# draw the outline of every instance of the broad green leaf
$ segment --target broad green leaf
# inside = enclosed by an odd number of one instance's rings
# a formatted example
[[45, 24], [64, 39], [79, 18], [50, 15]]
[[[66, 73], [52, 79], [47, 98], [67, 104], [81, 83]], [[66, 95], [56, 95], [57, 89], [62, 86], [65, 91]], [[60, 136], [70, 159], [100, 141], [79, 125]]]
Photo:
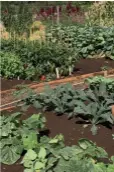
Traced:
[[94, 172], [107, 172], [107, 169], [105, 164], [101, 163], [96, 163], [98, 164], [94, 164], [95, 170], [94, 168]]
[[36, 147], [38, 144], [37, 138], [37, 134], [33, 132], [30, 131], [28, 135], [24, 134], [23, 134], [22, 138], [24, 149], [28, 150], [31, 149], [36, 148]]
[[111, 156], [111, 160], [113, 163], [114, 165], [114, 156]]
[[24, 169], [24, 172], [34, 172], [34, 170], [30, 169]]
[[34, 168], [35, 170], [39, 170], [44, 168], [45, 167], [45, 163], [41, 162], [36, 162]]
[[86, 149], [91, 146], [94, 146], [93, 142], [86, 139], [80, 139], [78, 142], [79, 146], [84, 149]]
[[107, 172], [114, 172], [114, 164], [110, 164], [109, 166], [108, 164]]
[[46, 149], [42, 147], [41, 147], [39, 152], [38, 155], [39, 160], [40, 159], [44, 159], [46, 156]]
[[31, 160], [31, 161], [36, 159], [37, 155], [36, 152], [31, 149], [29, 149], [25, 155], [22, 161], [23, 162], [28, 161], [26, 160]]
[[24, 167], [29, 168], [31, 168], [33, 165], [33, 161], [29, 160], [26, 160], [24, 163]]
[[42, 107], [42, 106], [38, 101], [34, 101], [33, 106], [38, 109], [41, 109]]
[[15, 145], [15, 147], [13, 146], [4, 146], [6, 147], [2, 148], [1, 153], [1, 159], [2, 163], [7, 164], [9, 165], [15, 163], [20, 157], [22, 155], [17, 153], [17, 149]]
[[51, 139], [49, 142], [50, 144], [53, 143], [57, 143], [58, 141], [58, 139], [54, 138], [55, 139]]

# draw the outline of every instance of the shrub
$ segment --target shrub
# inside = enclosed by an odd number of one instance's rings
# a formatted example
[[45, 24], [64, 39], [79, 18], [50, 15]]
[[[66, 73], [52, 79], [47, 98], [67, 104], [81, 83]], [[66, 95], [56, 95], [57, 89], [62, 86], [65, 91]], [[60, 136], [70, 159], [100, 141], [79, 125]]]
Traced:
[[17, 55], [13, 53], [9, 52], [3, 52], [3, 51], [0, 53], [1, 57], [1, 75], [4, 76], [8, 78], [12, 78], [20, 76], [24, 75], [23, 74], [23, 69], [24, 71], [23, 64]]
[[76, 54], [70, 47], [70, 49], [64, 45], [63, 44], [49, 43], [45, 43], [41, 45], [40, 45], [38, 41], [33, 42], [29, 42], [25, 43], [22, 41], [16, 41], [16, 43], [12, 40], [8, 40], [7, 42], [4, 40], [2, 40], [2, 45], [1, 49], [4, 51], [12, 51], [12, 49], [14, 53], [18, 54], [23, 63], [28, 64], [30, 63], [32, 65], [36, 68], [37, 76], [45, 75], [50, 74], [55, 74], [55, 68], [60, 68], [60, 73], [64, 75], [68, 75], [69, 71], [69, 66], [72, 67], [73, 67], [73, 65], [77, 59], [76, 58]]
[[86, 14], [86, 19], [87, 25], [91, 26], [95, 25], [94, 26], [98, 25], [96, 26], [113, 26], [114, 24], [114, 3], [112, 2], [105, 1], [107, 2], [103, 2], [93, 3], [93, 4], [90, 8], [88, 12]]
[[11, 52], [7, 52], [1, 51], [0, 56], [1, 54], [1, 76], [3, 77], [10, 78], [14, 78], [18, 77], [26, 79], [33, 79], [34, 76], [36, 71], [35, 67], [30, 63], [28, 64], [24, 64], [20, 58], [16, 53]]
[[47, 33], [47, 41], [50, 41], [57, 44], [59, 42], [61, 42], [64, 46], [64, 44], [68, 46], [67, 47], [73, 48], [75, 53], [76, 53], [79, 58], [98, 57], [107, 57], [113, 59], [114, 59], [114, 47], [113, 43], [114, 39], [114, 27], [103, 28], [99, 27], [86, 27], [68, 26], [64, 26], [60, 25], [62, 26], [56, 26], [54, 27], [52, 26]]

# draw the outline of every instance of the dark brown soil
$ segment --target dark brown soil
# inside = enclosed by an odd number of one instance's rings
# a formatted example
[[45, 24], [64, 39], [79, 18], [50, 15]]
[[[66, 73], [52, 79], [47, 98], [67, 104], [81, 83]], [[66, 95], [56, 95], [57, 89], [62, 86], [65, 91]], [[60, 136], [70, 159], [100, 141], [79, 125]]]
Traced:
[[[65, 139], [65, 144], [68, 145], [75, 145], [80, 138], [86, 138], [91, 140], [95, 142], [98, 146], [102, 147], [108, 152], [109, 156], [114, 155], [114, 141], [112, 138], [112, 134], [114, 134], [114, 126], [110, 129], [102, 125], [97, 126], [99, 127], [97, 135], [93, 136], [90, 130], [91, 126], [91, 125], [85, 128], [84, 127], [84, 121], [80, 120], [79, 118], [75, 119], [68, 120], [66, 116], [67, 115], [57, 116], [51, 112], [46, 112], [44, 113], [47, 120], [46, 125], [47, 129], [49, 129], [49, 136], [53, 137], [58, 134], [63, 134]], [[2, 172], [23, 172], [23, 167], [18, 162], [13, 165], [9, 166], [5, 165], [2, 165]], [[33, 108], [29, 108], [28, 112], [22, 118], [24, 119], [28, 117], [32, 114], [34, 113], [38, 113], [38, 111], [37, 110]]]
[[12, 79], [6, 80], [8, 79], [1, 79], [1, 90], [6, 90], [14, 88], [16, 85], [20, 85], [31, 84], [32, 82], [33, 81], [25, 80], [19, 79], [21, 80], [14, 79], [10, 80]]
[[78, 61], [80, 62], [77, 62], [77, 63], [74, 70], [75, 70], [74, 72], [75, 76], [77, 74], [86, 74], [94, 72], [98, 72], [102, 70], [102, 67], [106, 66], [107, 67], [110, 69], [110, 68], [114, 69], [114, 60], [109, 60], [109, 59], [107, 60], [102, 58], [100, 59], [82, 59]]
[[[101, 68], [104, 66], [108, 66], [109, 68], [113, 68], [114, 70], [114, 62], [113, 60], [99, 59], [81, 59], [80, 61], [76, 63], [76, 65], [74, 69], [73, 75], [76, 75], [74, 76], [79, 75], [86, 74], [94, 72], [98, 72], [102, 70]], [[28, 84], [33, 83], [32, 81], [26, 80], [27, 81], [23, 80], [12, 79], [14, 80], [1, 79], [1, 90], [7, 90], [13, 88], [17, 85]]]

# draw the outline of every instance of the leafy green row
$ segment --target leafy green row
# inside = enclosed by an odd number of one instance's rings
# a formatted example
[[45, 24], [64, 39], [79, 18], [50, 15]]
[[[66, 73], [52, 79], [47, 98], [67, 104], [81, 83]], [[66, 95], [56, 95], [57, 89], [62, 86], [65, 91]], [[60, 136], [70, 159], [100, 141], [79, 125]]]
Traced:
[[[77, 59], [76, 60], [76, 55], [74, 51], [65, 46], [62, 46], [58, 44], [55, 44], [51, 43], [47, 44], [45, 43], [41, 45], [38, 41], [34, 42], [29, 42], [25, 43], [24, 41], [18, 41], [18, 40], [14, 42], [13, 40], [2, 40], [1, 44], [2, 56], [6, 57], [8, 53], [10, 54], [12, 53], [16, 55], [23, 64], [25, 68], [24, 69], [24, 70], [26, 73], [28, 79], [32, 78], [33, 79], [38, 79], [43, 75], [51, 76], [52, 78], [56, 76], [56, 68], [59, 68], [59, 74], [62, 75], [69, 75], [69, 68], [70, 66], [72, 70], [73, 68], [73, 66]], [[10, 68], [7, 63], [7, 71]], [[4, 67], [6, 64], [2, 59]], [[14, 69], [14, 73], [15, 75], [15, 71]], [[3, 67], [2, 70], [4, 70]]]
[[102, 76], [98, 76], [94, 77], [88, 78], [85, 80], [85, 83], [88, 83], [92, 90], [93, 89], [95, 88], [93, 87], [99, 87], [100, 83], [102, 82], [106, 83], [107, 91], [109, 91], [114, 92], [114, 79], [112, 78], [106, 78]]
[[73, 86], [69, 84], [57, 86], [55, 89], [51, 89], [51, 88], [47, 86], [44, 92], [39, 94], [35, 96], [29, 96], [23, 100], [25, 103], [23, 110], [27, 108], [31, 105], [32, 105], [36, 108], [45, 110], [49, 110], [53, 111], [57, 114], [63, 114], [63, 113], [67, 114], [69, 119], [70, 118], [76, 116], [84, 117], [86, 119], [92, 124], [92, 126], [91, 130], [93, 134], [96, 134], [97, 130], [97, 124], [107, 122], [112, 125], [114, 124], [114, 117], [112, 114], [112, 106], [114, 103], [114, 92], [112, 91], [107, 91], [107, 87], [105, 82], [101, 82], [98, 87], [94, 87], [94, 89], [80, 90], [76, 90]]
[[29, 149], [27, 153], [25, 155], [22, 161], [22, 165], [23, 164], [25, 168], [24, 172], [38, 172], [36, 171], [45, 172], [104, 172], [102, 171], [109, 172], [113, 172], [114, 168], [114, 156], [111, 157], [110, 162], [112, 162], [108, 164], [104, 164], [102, 161], [100, 162], [101, 157], [102, 158], [107, 158], [107, 154], [101, 147], [97, 147], [93, 142], [86, 139], [81, 139], [78, 141], [78, 145], [70, 146], [65, 146], [61, 145], [62, 141], [63, 141], [61, 135], [58, 136], [51, 140], [49, 138], [45, 137], [41, 138], [39, 145], [39, 147], [35, 150]]
[[96, 144], [86, 139], [81, 139], [78, 141], [78, 145], [70, 146], [64, 146], [64, 138], [61, 134], [54, 137], [55, 138], [50, 138], [44, 135], [42, 137], [40, 134], [40, 130], [45, 128], [45, 118], [40, 114], [35, 114], [25, 120], [21, 120], [21, 114], [18, 112], [8, 116], [1, 116], [0, 121], [1, 136], [0, 137], [1, 145], [0, 150], [1, 148], [1, 154], [0, 161], [3, 163], [8, 165], [13, 164], [19, 159], [23, 151], [23, 150], [27, 150], [21, 163], [25, 167], [24, 172], [57, 172], [55, 171], [62, 172], [78, 172], [76, 171], [83, 172], [101, 172], [104, 170], [107, 172], [113, 172], [114, 168], [114, 155], [109, 159], [109, 163], [105, 164], [101, 161], [102, 157], [108, 159], [108, 155], [104, 149], [100, 147], [96, 146]]
[[0, 116], [0, 132], [1, 130], [0, 139], [0, 150], [1, 154], [0, 157], [0, 161], [5, 164], [12, 164], [16, 162], [21, 156], [22, 152], [25, 150], [31, 149], [37, 146], [38, 142], [37, 141], [37, 135], [38, 135], [40, 130], [44, 128], [45, 120], [45, 118], [40, 114], [35, 114], [25, 120], [21, 120], [21, 113], [17, 112], [9, 116]]
[[[43, 75], [47, 75], [50, 78], [55, 78], [56, 74], [56, 68], [60, 69], [59, 70], [59, 74], [62, 75], [66, 76], [70, 74], [69, 70], [73, 71], [73, 68], [77, 60], [81, 58], [102, 57], [107, 57], [113, 59], [114, 59], [114, 43], [113, 45], [114, 38], [114, 27], [109, 28], [89, 27], [67, 26], [57, 26], [50, 28], [47, 34], [46, 40], [45, 42], [41, 44], [37, 41], [33, 42], [28, 41], [10, 40], [12, 39], [6, 40], [2, 40], [1, 43], [2, 57], [3, 55], [5, 59], [9, 60], [5, 56], [7, 57], [7, 54], [5, 52], [9, 53], [11, 57], [11, 53], [15, 54], [19, 58], [20, 64], [21, 62], [25, 66], [24, 71], [25, 75], [22, 77], [29, 79], [33, 78], [38, 79]], [[15, 62], [12, 68], [14, 74], [10, 74], [13, 72], [8, 70], [9, 69], [10, 69], [9, 63], [6, 63], [3, 59], [2, 62], [2, 69], [4, 73], [5, 76], [12, 77], [16, 77], [18, 72], [19, 73], [21, 77], [20, 70], [16, 70], [15, 67]], [[3, 66], [7, 66], [6, 72], [5, 70], [4, 72]]]
[[10, 78], [14, 78], [18, 77], [26, 79], [31, 79], [35, 74], [35, 69], [29, 62], [29, 64], [26, 68], [25, 70], [24, 65], [24, 64], [21, 60], [19, 56], [14, 53], [10, 52], [5, 52], [1, 51], [0, 53], [1, 63], [1, 76], [3, 77]]
[[78, 59], [79, 58], [83, 58], [101, 57], [106, 57], [110, 58], [114, 60], [114, 38], [114, 27], [102, 28], [104, 27], [86, 27], [68, 26], [64, 26], [60, 25], [62, 26], [52, 26], [47, 33], [47, 40], [56, 43], [60, 43], [68, 46], [74, 48], [74, 51], [76, 51]]

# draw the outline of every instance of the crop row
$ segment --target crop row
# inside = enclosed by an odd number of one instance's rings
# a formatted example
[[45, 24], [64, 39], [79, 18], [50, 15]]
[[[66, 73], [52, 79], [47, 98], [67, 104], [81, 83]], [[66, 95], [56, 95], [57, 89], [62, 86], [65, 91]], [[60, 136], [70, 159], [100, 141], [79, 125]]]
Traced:
[[[45, 131], [45, 124], [46, 120], [44, 116], [40, 113], [38, 114], [34, 114], [30, 117], [22, 121], [23, 114], [17, 111], [16, 113], [6, 116], [3, 113], [0, 119], [0, 128], [2, 131], [0, 136], [1, 146], [1, 159], [0, 157], [1, 162], [8, 165], [13, 164], [20, 158], [24, 152], [24, 156], [21, 162], [24, 167], [24, 172], [38, 172], [36, 171], [45, 172], [78, 172], [76, 171], [83, 172], [96, 172], [100, 171], [113, 172], [114, 170], [114, 155], [109, 159], [108, 155], [104, 149], [98, 146], [94, 143], [86, 139], [80, 139], [76, 145], [70, 146], [64, 146], [64, 138], [61, 134], [54, 137], [55, 138], [50, 138], [45, 135], [41, 135], [41, 131]], [[70, 85], [60, 86], [53, 90], [52, 91], [49, 87], [47, 91], [35, 97], [29, 96], [23, 101], [28, 104], [33, 105], [38, 108], [48, 109], [53, 110], [57, 113], [66, 113], [68, 108], [70, 114], [71, 112], [80, 114], [80, 113], [86, 117], [91, 121], [93, 126], [92, 131], [96, 130], [96, 124], [107, 121], [114, 124], [114, 119], [112, 115], [110, 106], [114, 103], [113, 87], [114, 81], [109, 79], [106, 83], [106, 78], [102, 78], [103, 84], [100, 80], [94, 79], [91, 83], [89, 88], [85, 91], [77, 90], [73, 89]], [[104, 158], [108, 159], [108, 163], [106, 164], [102, 162], [103, 157]], [[88, 105], [85, 106], [83, 102], [85, 102], [85, 100]], [[74, 108], [71, 107], [75, 106], [75, 110], [73, 111]], [[95, 86], [97, 82], [97, 87]]]
[[[56, 26], [50, 28], [47, 32], [46, 36], [46, 40], [40, 44], [39, 41], [30, 42], [30, 41], [25, 42], [20, 40], [2, 40], [1, 45], [1, 53], [2, 63], [1, 68], [2, 68], [1, 72], [2, 76], [10, 78], [18, 76], [22, 78], [33, 79], [33, 78], [38, 79], [43, 75], [47, 76], [48, 79], [56, 77], [56, 69], [58, 69], [60, 75], [67, 76], [72, 74], [75, 65], [77, 61], [81, 58], [95, 58], [93, 57], [108, 58], [114, 60], [114, 43], [113, 45], [114, 37], [114, 28], [109, 28], [87, 27], [67, 26], [69, 27], [61, 26]], [[16, 64], [16, 60], [17, 62], [19, 64]], [[7, 57], [10, 56], [10, 58]]]

